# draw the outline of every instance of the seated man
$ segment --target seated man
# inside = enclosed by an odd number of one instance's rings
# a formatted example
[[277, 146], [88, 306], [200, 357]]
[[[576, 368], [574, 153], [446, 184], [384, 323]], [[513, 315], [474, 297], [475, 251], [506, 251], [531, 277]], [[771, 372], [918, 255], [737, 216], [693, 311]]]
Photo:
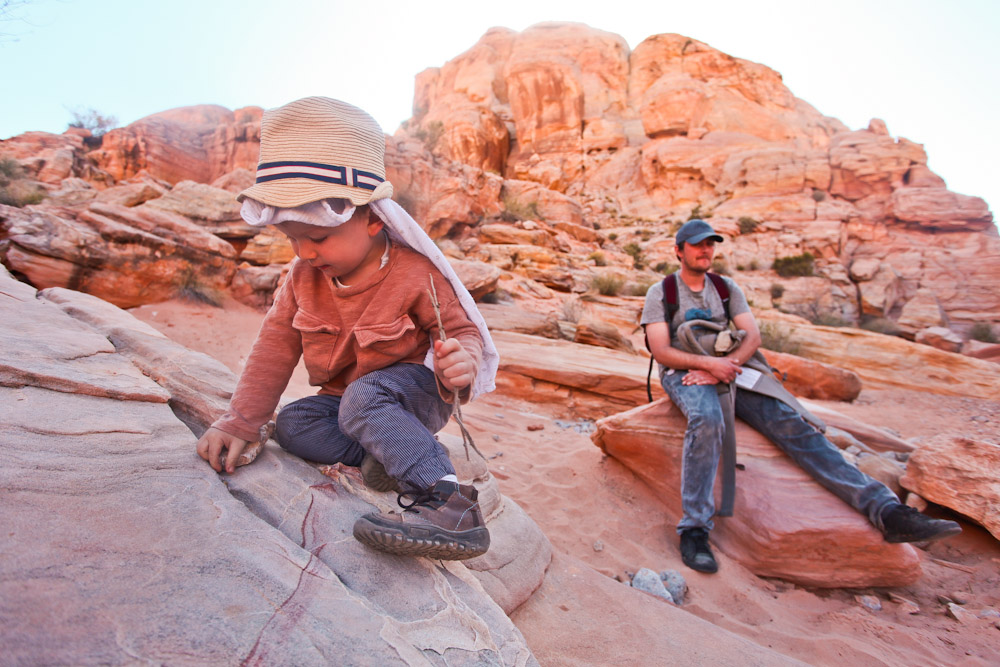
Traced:
[[[683, 563], [695, 570], [712, 573], [718, 568], [707, 540], [715, 510], [713, 487], [726, 429], [724, 408], [716, 386], [724, 382], [735, 395], [735, 414], [768, 438], [825, 487], [866, 516], [890, 543], [936, 540], [962, 532], [957, 522], [932, 519], [901, 503], [892, 491], [845, 461], [839, 450], [799, 413], [806, 411], [774, 381], [775, 389], [761, 394], [763, 381], [734, 384], [761, 343], [760, 333], [742, 291], [732, 280], [709, 273], [717, 243], [724, 240], [703, 220], [690, 220], [676, 234], [676, 252], [681, 264], [680, 271], [648, 289], [641, 321], [653, 356], [659, 364], [661, 384], [670, 398], [689, 420], [683, 445], [681, 490], [683, 517], [677, 526]], [[719, 357], [686, 350], [689, 326], [681, 330], [683, 342], [677, 332], [692, 319], [721, 329], [731, 323], [747, 333], [741, 341], [734, 341], [729, 352]], [[670, 303], [665, 300], [664, 285], [669, 285]], [[769, 374], [760, 376], [769, 382]], [[748, 371], [745, 380], [755, 373]]]

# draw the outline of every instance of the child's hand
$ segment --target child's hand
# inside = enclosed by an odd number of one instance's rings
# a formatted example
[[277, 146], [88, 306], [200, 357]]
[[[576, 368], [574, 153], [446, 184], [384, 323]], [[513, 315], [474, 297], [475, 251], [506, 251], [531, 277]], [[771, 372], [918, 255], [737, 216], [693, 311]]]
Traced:
[[196, 448], [200, 457], [207, 461], [216, 472], [221, 472], [220, 456], [223, 449], [227, 449], [227, 455], [225, 463], [226, 472], [233, 473], [237, 462], [248, 442], [216, 428], [209, 428], [198, 441]]
[[476, 371], [473, 358], [461, 345], [457, 339], [450, 338], [445, 341], [438, 340], [434, 342], [434, 353], [435, 373], [445, 387], [451, 391], [461, 390], [470, 385], [474, 381]]

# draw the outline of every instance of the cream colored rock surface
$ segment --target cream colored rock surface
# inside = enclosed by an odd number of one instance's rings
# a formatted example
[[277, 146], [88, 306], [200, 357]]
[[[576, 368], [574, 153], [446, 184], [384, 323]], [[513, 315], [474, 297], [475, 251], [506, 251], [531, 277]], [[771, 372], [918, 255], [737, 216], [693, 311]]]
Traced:
[[899, 480], [902, 486], [927, 500], [948, 507], [982, 525], [996, 538], [1000, 539], [1000, 459], [1000, 444], [981, 440], [940, 436], [923, 443], [909, 458], [905, 475]]
[[[2, 336], [30, 336], [34, 356], [19, 354], [6, 362], [21, 371], [18, 383], [2, 383], [0, 406], [6, 455], [0, 469], [0, 493], [8, 510], [0, 519], [6, 538], [0, 546], [0, 636], [7, 659], [26, 664], [107, 663], [138, 660], [172, 662], [178, 654], [199, 664], [232, 661], [328, 664], [330, 654], [351, 663], [408, 664], [434, 656], [453, 664], [537, 664], [523, 638], [490, 593], [512, 609], [536, 589], [548, 560], [548, 543], [530, 518], [501, 496], [481, 459], [459, 470], [485, 482], [498, 552], [476, 566], [393, 557], [369, 550], [350, 536], [354, 520], [375, 506], [356, 469], [346, 469], [333, 479], [269, 443], [255, 463], [222, 478], [195, 454], [191, 429], [203, 429], [219, 412], [236, 377], [216, 361], [178, 345], [112, 305], [85, 294], [55, 288], [40, 295], [1, 272]], [[74, 385], [50, 386], [36, 369], [40, 359], [52, 367], [50, 375], [74, 380]], [[107, 392], [108, 376], [132, 388]], [[20, 315], [40, 330], [24, 330]], [[220, 622], [238, 613], [239, 623]]]
[[[920, 575], [920, 558], [910, 545], [887, 544], [869, 521], [819, 485], [759, 433], [737, 421], [738, 462], [746, 468], [737, 471], [735, 512], [732, 518], [717, 518], [712, 540], [720, 550], [759, 576], [777, 577], [805, 585], [822, 587], [899, 586], [914, 582]], [[596, 445], [631, 469], [663, 498], [673, 517], [680, 519], [680, 489], [681, 455], [687, 418], [666, 399], [600, 420], [593, 438]]]

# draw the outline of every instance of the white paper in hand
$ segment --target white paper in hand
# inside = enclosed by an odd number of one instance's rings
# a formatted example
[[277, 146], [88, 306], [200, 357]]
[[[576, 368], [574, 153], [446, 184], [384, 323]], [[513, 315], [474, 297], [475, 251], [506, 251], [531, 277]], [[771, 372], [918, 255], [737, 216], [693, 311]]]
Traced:
[[742, 373], [736, 376], [735, 382], [737, 386], [747, 389], [752, 389], [763, 373], [752, 368], [742, 367]]

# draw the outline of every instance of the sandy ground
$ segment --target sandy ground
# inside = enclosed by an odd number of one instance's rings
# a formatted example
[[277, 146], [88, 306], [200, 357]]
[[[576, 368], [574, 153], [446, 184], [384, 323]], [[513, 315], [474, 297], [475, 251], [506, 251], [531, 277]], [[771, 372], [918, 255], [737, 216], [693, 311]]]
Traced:
[[[699, 642], [698, 637], [670, 638], [669, 616], [657, 616], [655, 610], [668, 603], [640, 594], [620, 582], [642, 567], [679, 570], [690, 589], [682, 610], [785, 656], [812, 664], [903, 665], [1000, 665], [1000, 618], [955, 620], [939, 597], [961, 598], [967, 611], [1000, 610], [1000, 543], [981, 527], [963, 521], [964, 534], [921, 551], [924, 576], [914, 585], [897, 589], [811, 589], [757, 577], [719, 553], [720, 573], [708, 576], [688, 570], [681, 563], [674, 529], [678, 508], [668, 507], [624, 466], [602, 454], [590, 441], [587, 423], [567, 420], [551, 408], [525, 400], [490, 395], [465, 408], [466, 422], [505, 494], [517, 501], [546, 532], [557, 553], [541, 590], [511, 616], [543, 665], [674, 664], [685, 654], [667, 652], [679, 642]], [[1000, 403], [910, 391], [865, 389], [853, 405], [829, 402], [828, 406], [863, 421], [886, 428], [915, 443], [942, 432], [1000, 442]], [[238, 373], [258, 330], [262, 314], [233, 301], [221, 308], [176, 301], [133, 309], [132, 313], [184, 345], [212, 355]], [[311, 394], [301, 367], [286, 392], [291, 397]], [[873, 612], [857, 601], [862, 594], [877, 597], [882, 609]], [[931, 514], [953, 518], [947, 510], [932, 507]], [[913, 612], [897, 595], [914, 602], [920, 611]]]

